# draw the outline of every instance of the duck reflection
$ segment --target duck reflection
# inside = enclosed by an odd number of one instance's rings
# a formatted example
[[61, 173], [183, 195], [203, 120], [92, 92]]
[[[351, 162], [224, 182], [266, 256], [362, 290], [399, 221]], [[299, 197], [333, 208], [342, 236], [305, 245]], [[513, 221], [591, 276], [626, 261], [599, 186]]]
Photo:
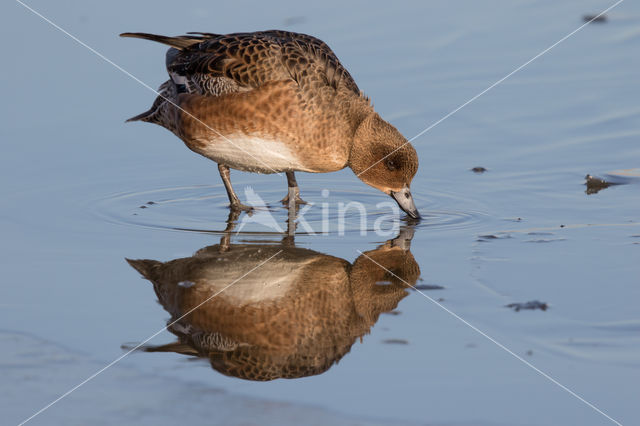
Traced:
[[413, 229], [405, 228], [397, 238], [361, 255], [351, 264], [346, 260], [289, 244], [251, 245], [221, 243], [201, 249], [192, 257], [163, 262], [152, 260], [126, 260], [152, 284], [159, 301], [171, 316], [167, 329], [179, 338], [176, 342], [160, 346], [147, 346], [143, 350], [151, 352], [174, 352], [208, 359], [213, 368], [223, 374], [256, 381], [265, 381], [280, 378], [298, 378], [323, 373], [346, 354], [357, 339], [368, 333], [381, 313], [393, 310], [408, 293], [408, 284], [414, 285], [420, 273], [418, 265], [409, 250]]

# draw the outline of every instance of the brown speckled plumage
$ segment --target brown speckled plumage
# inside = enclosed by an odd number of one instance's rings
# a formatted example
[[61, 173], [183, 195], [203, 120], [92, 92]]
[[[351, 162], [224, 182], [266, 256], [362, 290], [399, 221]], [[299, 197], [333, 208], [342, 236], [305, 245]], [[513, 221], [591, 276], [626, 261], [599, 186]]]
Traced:
[[352, 266], [345, 260], [306, 249], [283, 246], [232, 245], [228, 251], [221, 252], [218, 245], [202, 249], [193, 256], [164, 263], [150, 260], [129, 260], [130, 264], [152, 283], [160, 303], [171, 315], [171, 323], [253, 268], [281, 251], [255, 273], [249, 274], [169, 328], [179, 338], [178, 342], [157, 347], [146, 347], [147, 351], [170, 351], [207, 358], [214, 369], [224, 374], [251, 380], [272, 380], [278, 378], [294, 378], [323, 373], [346, 354], [357, 339], [368, 333], [381, 313], [393, 310], [408, 293], [406, 284], [377, 265], [371, 258], [413, 286], [419, 275], [419, 268], [410, 252], [389, 242], [359, 257]]
[[398, 131], [377, 114], [352, 77], [326, 43], [309, 35], [274, 30], [249, 33], [226, 34], [196, 33], [177, 37], [167, 37], [141, 33], [124, 33], [123, 36], [147, 39], [170, 45], [166, 65], [171, 79], [162, 85], [160, 93], [150, 110], [131, 119], [156, 123], [172, 131], [192, 150], [221, 164], [240, 170], [264, 173], [303, 171], [310, 172], [332, 172], [348, 166], [366, 183], [389, 194], [408, 188], [419, 166], [415, 150]]

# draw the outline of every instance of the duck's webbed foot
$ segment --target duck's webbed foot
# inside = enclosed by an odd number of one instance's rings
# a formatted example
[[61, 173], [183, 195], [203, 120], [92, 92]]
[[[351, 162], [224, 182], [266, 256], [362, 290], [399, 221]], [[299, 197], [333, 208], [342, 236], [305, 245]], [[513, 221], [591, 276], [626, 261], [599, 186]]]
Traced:
[[289, 205], [291, 199], [293, 198], [293, 202], [296, 204], [307, 204], [307, 202], [300, 197], [299, 190], [296, 186], [296, 188], [289, 188], [289, 192], [288, 193], [280, 202], [284, 205]]
[[230, 208], [233, 210], [239, 211], [252, 212], [254, 209], [254, 207], [246, 205], [242, 203], [237, 199], [236, 200], [232, 200], [230, 203]]

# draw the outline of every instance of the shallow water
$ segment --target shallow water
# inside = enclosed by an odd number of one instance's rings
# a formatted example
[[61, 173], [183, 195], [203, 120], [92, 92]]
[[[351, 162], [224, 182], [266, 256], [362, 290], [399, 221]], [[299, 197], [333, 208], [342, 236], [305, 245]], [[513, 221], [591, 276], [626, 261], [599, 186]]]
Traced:
[[[414, 141], [422, 164], [411, 188], [424, 220], [415, 226], [403, 221], [399, 227], [414, 229], [409, 252], [420, 272], [416, 290], [400, 290], [395, 301], [377, 310], [366, 327], [350, 331], [347, 351], [323, 373], [301, 378], [256, 382], [220, 374], [210, 362], [175, 353], [133, 352], [33, 419], [32, 424], [200, 424], [575, 424], [598, 425], [612, 422], [479, 333], [477, 329], [619, 422], [630, 425], [638, 422], [637, 385], [640, 378], [640, 286], [640, 188], [639, 69], [640, 7], [626, 0], [608, 14], [607, 22], [590, 25]], [[147, 108], [155, 95], [16, 3], [5, 2], [0, 9], [12, 21], [0, 27], [5, 43], [2, 118], [3, 153], [0, 160], [1, 297], [0, 410], [9, 425], [21, 422], [114, 360], [162, 329], [171, 316], [157, 301], [152, 285], [126, 263], [125, 258], [166, 261], [189, 258], [201, 249], [221, 243], [229, 214], [214, 163], [190, 153], [169, 131], [148, 125], [123, 123], [125, 119]], [[382, 115], [411, 138], [582, 24], [581, 17], [604, 9], [613, 3], [598, 1], [541, 2], [418, 2], [400, 5], [255, 3], [239, 16], [233, 3], [194, 2], [176, 12], [174, 3], [51, 3], [37, 0], [31, 6], [154, 88], [164, 80], [163, 47], [116, 37], [123, 30], [175, 34], [196, 30], [222, 32], [282, 28], [315, 34], [330, 44]], [[313, 203], [304, 216], [312, 232], [298, 225], [294, 246], [353, 269], [362, 254], [378, 251], [398, 234], [384, 218], [390, 208], [376, 205], [391, 199], [362, 184], [349, 169], [335, 174], [298, 176], [303, 198]], [[230, 247], [292, 247], [277, 229], [286, 229], [287, 211], [277, 203], [287, 188], [283, 177], [231, 173], [241, 198], [258, 193], [274, 221], [270, 227], [243, 214], [229, 239]], [[369, 211], [363, 228], [356, 210], [346, 212], [343, 233], [338, 227], [337, 204], [360, 201]], [[587, 173], [617, 184], [588, 195], [584, 184]], [[175, 341], [175, 335], [163, 330], [144, 347], [160, 346]], [[549, 308], [512, 310], [506, 304], [544, 302]], [[394, 284], [389, 276], [366, 281], [375, 290]], [[185, 277], [181, 291], [198, 288], [198, 280]], [[372, 233], [377, 219], [387, 227], [388, 235]], [[231, 263], [249, 271], [252, 257]], [[295, 286], [285, 268], [278, 279]], [[483, 174], [470, 171], [476, 165], [488, 169]]]

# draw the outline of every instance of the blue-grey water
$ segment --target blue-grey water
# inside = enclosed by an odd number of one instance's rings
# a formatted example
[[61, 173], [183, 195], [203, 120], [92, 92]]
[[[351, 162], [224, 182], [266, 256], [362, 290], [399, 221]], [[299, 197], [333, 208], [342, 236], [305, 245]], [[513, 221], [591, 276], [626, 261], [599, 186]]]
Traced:
[[[310, 424], [589, 425], [614, 424], [576, 395], [622, 424], [639, 423], [640, 341], [640, 87], [640, 6], [627, 0], [608, 13], [606, 22], [590, 24], [414, 141], [421, 165], [411, 189], [425, 218], [416, 228], [410, 250], [420, 270], [418, 285], [444, 287], [423, 292], [503, 346], [494, 343], [416, 291], [408, 291], [391, 314], [382, 312], [374, 326], [326, 373], [304, 378], [256, 382], [221, 375], [206, 362], [171, 353], [133, 352], [31, 420], [29, 424]], [[169, 260], [188, 257], [204, 247], [218, 244], [229, 210], [215, 164], [188, 151], [176, 137], [160, 127], [123, 121], [148, 108], [156, 95], [18, 3], [10, 0], [0, 5], [3, 38], [0, 179], [0, 342], [0, 409], [5, 424], [20, 423], [125, 353], [122, 346], [139, 344], [163, 328], [170, 316], [158, 302], [152, 287], [123, 258]], [[382, 115], [409, 139], [583, 24], [583, 15], [599, 13], [613, 1], [437, 1], [404, 3], [334, 2], [92, 2], [31, 0], [28, 5], [153, 88], [165, 80], [164, 46], [116, 37], [123, 30], [178, 34], [188, 31], [233, 32], [277, 28], [313, 34], [331, 46]], [[298, 176], [303, 198], [316, 203], [305, 216], [312, 226], [321, 227], [322, 203], [328, 204], [332, 222], [338, 202], [359, 201], [369, 207], [368, 228], [382, 214], [374, 205], [389, 198], [360, 182], [349, 169], [335, 174]], [[350, 213], [344, 236], [332, 228], [327, 235], [297, 234], [295, 246], [351, 262], [392, 238], [358, 231], [358, 218]], [[285, 195], [285, 178], [231, 172], [242, 198], [248, 186], [271, 204]], [[280, 236], [242, 233], [231, 236], [231, 244], [272, 243]], [[584, 183], [587, 174], [622, 183], [588, 195]], [[513, 310], [505, 304], [545, 302], [547, 310]], [[158, 346], [175, 340], [166, 330], [147, 343]], [[506, 351], [504, 347], [558, 382], [554, 383]], [[276, 222], [285, 225], [286, 210], [274, 209]], [[487, 168], [486, 173], [472, 173], [475, 166]]]

